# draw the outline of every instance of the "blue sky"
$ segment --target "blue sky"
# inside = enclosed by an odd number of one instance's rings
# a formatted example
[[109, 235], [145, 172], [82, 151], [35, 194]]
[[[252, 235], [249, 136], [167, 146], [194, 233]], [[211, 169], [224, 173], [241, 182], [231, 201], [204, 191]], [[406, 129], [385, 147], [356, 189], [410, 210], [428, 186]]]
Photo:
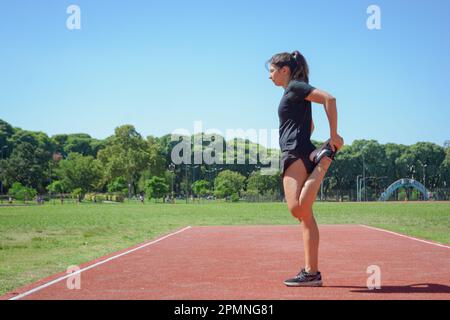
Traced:
[[[357, 139], [375, 139], [382, 143], [414, 144], [419, 141], [430, 141], [441, 145], [450, 138], [449, 120], [450, 44], [448, 40], [450, 1], [446, 0], [341, 0], [294, 1], [218, 0], [129, 1], [79, 0], [0, 0], [0, 118], [15, 126], [48, 134], [85, 132], [96, 138], [104, 138], [112, 134], [115, 127], [124, 124], [133, 124], [142, 135], [161, 136], [181, 127], [193, 132], [194, 121], [202, 121], [204, 130], [215, 128], [225, 134], [226, 129], [278, 129], [277, 107], [284, 89], [273, 86], [264, 67], [264, 62], [277, 52], [300, 50], [311, 65], [310, 83], [336, 96], [339, 115], [339, 131], [348, 144]], [[323, 140], [329, 136], [328, 122], [323, 107], [315, 104], [312, 109], [316, 128], [312, 139]], [[370, 30], [366, 27], [367, 7], [373, 3], [381, 8], [381, 30]], [[81, 8], [81, 30], [66, 29], [67, 7], [73, 3]]]

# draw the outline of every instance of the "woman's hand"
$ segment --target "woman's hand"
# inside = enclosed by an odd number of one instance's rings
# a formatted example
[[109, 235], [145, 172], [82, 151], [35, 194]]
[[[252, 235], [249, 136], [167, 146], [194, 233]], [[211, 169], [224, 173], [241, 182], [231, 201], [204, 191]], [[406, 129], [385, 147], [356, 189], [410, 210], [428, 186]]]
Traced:
[[340, 150], [344, 144], [344, 140], [343, 139], [339, 134], [334, 134], [336, 135], [331, 136], [329, 143], [334, 152]]

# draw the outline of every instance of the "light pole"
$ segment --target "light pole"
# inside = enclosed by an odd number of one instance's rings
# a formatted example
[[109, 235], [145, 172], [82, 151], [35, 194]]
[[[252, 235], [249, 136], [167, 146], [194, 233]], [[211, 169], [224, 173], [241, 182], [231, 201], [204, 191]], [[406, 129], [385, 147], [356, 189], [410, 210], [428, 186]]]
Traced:
[[414, 179], [415, 170], [415, 166], [412, 164], [413, 165], [408, 166], [410, 174], [411, 174], [411, 179]]
[[169, 166], [169, 170], [171, 171], [172, 175], [171, 191], [172, 203], [175, 203], [174, 198], [173, 184], [174, 178], [174, 174], [175, 166], [172, 162]]
[[[50, 184], [54, 183], [53, 182], [53, 177], [52, 179], [53, 170], [52, 172], [53, 166], [57, 163], [62, 159], [62, 156], [60, 152], [54, 152], [52, 156], [52, 160], [50, 163]], [[49, 192], [49, 196], [50, 200], [52, 200], [53, 205], [55, 205], [54, 199], [52, 199], [52, 192], [50, 188]], [[62, 192], [63, 192], [63, 190], [59, 190]]]
[[185, 163], [185, 179], [186, 177], [185, 186], [185, 191], [186, 205], [188, 202], [188, 182], [187, 167], [187, 163]]
[[218, 171], [218, 168], [213, 168], [209, 170], [205, 170], [209, 175], [209, 180], [211, 184], [212, 188], [212, 191], [214, 191], [214, 182], [212, 178], [213, 178], [213, 174], [217, 171]]
[[[0, 195], [4, 195], [3, 194], [3, 168], [1, 173], [2, 175], [0, 178], [1, 178], [0, 185]], [[5, 159], [4, 158], [3, 153], [3, 149], [7, 149], [9, 147], [5, 146], [2, 146], [1, 150], [0, 148], [1, 156], [1, 160]]]
[[423, 173], [423, 184], [426, 188], [426, 169], [427, 165], [425, 162], [425, 164], [420, 160], [417, 161], [422, 165]]
[[193, 183], [195, 183], [195, 168], [200, 167], [200, 165], [192, 165], [192, 171], [193, 179]]
[[357, 178], [356, 182], [357, 186], [357, 202], [360, 202], [361, 200], [361, 196], [360, 191], [361, 193], [360, 186], [360, 177], [362, 177], [362, 175], [358, 175]]
[[[255, 176], [256, 180], [257, 196], [257, 202], [261, 201], [260, 200], [259, 187], [259, 179], [261, 175], [256, 173]], [[256, 169], [260, 170], [261, 166], [255, 166]]]
[[365, 176], [365, 164], [364, 153], [363, 156], [363, 175], [364, 191], [364, 201], [366, 201], [366, 191]]
[[[366, 192], [365, 175], [365, 160], [364, 151], [367, 147], [367, 145], [364, 145], [362, 149], [361, 148], [361, 153], [363, 160], [363, 171], [362, 178], [363, 176], [362, 180], [364, 183], [364, 202], [366, 199]], [[361, 188], [360, 186], [360, 190], [361, 192]]]
[[326, 178], [322, 180], [321, 185], [321, 195], [320, 200], [323, 201], [323, 185], [326, 180], [332, 177], [326, 177]]
[[[364, 202], [367, 200], [366, 191], [366, 180], [370, 178], [371, 177], [365, 177], [361, 175], [357, 176], [362, 178], [359, 179], [359, 185], [357, 180], [357, 187], [359, 190], [359, 200], [360, 202]], [[364, 196], [363, 198], [362, 190], [364, 187]]]
[[424, 167], [423, 176], [424, 174], [424, 185], [426, 188], [426, 172], [427, 164], [425, 164]]

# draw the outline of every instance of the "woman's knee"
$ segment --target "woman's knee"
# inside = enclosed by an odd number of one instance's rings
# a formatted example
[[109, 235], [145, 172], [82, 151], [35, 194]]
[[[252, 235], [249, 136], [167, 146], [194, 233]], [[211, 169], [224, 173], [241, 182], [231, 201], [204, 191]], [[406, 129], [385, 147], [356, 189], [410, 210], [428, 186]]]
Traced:
[[312, 209], [305, 205], [300, 202], [295, 202], [289, 205], [289, 210], [294, 218], [304, 220], [302, 219], [307, 219], [311, 215]]

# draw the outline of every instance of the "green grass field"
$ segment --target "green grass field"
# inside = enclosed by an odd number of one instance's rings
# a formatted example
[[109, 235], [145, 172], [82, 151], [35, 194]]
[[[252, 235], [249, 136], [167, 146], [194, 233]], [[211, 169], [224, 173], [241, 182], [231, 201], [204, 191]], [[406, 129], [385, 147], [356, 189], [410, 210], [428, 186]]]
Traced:
[[[0, 294], [55, 273], [63, 271], [70, 265], [77, 265], [156, 237], [160, 235], [188, 225], [242, 225], [247, 224], [264, 225], [299, 224], [291, 216], [285, 203], [212, 203], [201, 204], [148, 204], [144, 205], [136, 203], [126, 204], [75, 204], [34, 206], [0, 207]], [[364, 224], [398, 232], [446, 244], [450, 244], [450, 203], [316, 203], [313, 209], [319, 224]]]

